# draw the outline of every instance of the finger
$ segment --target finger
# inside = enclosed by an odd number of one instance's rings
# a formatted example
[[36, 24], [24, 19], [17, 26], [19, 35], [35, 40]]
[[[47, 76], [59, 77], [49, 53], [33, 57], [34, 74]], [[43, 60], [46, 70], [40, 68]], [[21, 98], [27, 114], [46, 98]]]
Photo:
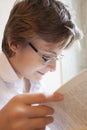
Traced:
[[46, 130], [46, 127], [38, 129], [33, 129], [36, 130]]
[[62, 94], [58, 93], [54, 93], [53, 95], [47, 96], [41, 93], [39, 94], [21, 94], [16, 97], [22, 102], [28, 105], [33, 104], [43, 103], [53, 101], [59, 101], [64, 99], [62, 98], [64, 98]]
[[37, 130], [46, 130], [46, 128], [42, 128], [40, 129], [34, 129]]
[[48, 115], [52, 115], [54, 113], [54, 109], [50, 107], [46, 106], [42, 106], [38, 105], [40, 106], [30, 106], [26, 107], [26, 112], [25, 116], [29, 118], [36, 117], [42, 117]]
[[39, 130], [45, 130], [45, 128], [41, 128], [43, 129], [36, 129]]
[[43, 118], [32, 118], [27, 120], [25, 125], [25, 129], [33, 129], [31, 130], [36, 129], [41, 129], [47, 127], [45, 126], [53, 122], [53, 118], [51, 117], [45, 117]]
[[47, 100], [45, 95], [41, 93], [37, 94], [20, 94], [15, 97], [16, 99], [17, 97], [17, 101], [19, 101], [26, 104], [26, 105], [37, 104], [42, 103], [47, 101], [45, 100]]
[[48, 95], [47, 98], [47, 102], [51, 102], [54, 101], [55, 102], [56, 101], [60, 101], [64, 99], [64, 95], [58, 92], [53, 93], [52, 95]]

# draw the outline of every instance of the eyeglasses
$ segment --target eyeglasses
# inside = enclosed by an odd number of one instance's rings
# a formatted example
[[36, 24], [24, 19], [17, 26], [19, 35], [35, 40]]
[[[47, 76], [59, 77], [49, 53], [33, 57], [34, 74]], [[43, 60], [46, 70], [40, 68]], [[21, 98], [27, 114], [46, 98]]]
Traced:
[[29, 41], [28, 43], [33, 50], [43, 59], [43, 64], [47, 64], [47, 63], [61, 59], [63, 56], [64, 55], [59, 55], [58, 57], [54, 57], [50, 58], [46, 56], [45, 56], [38, 51], [39, 50], [35, 48], [37, 47], [33, 47], [35, 46], [31, 43]]

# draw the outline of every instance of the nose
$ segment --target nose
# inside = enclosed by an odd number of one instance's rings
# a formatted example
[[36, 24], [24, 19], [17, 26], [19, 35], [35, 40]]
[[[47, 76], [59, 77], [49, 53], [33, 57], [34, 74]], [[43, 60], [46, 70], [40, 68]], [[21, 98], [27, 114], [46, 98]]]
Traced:
[[48, 63], [48, 67], [50, 72], [52, 72], [56, 70], [56, 61], [52, 61]]

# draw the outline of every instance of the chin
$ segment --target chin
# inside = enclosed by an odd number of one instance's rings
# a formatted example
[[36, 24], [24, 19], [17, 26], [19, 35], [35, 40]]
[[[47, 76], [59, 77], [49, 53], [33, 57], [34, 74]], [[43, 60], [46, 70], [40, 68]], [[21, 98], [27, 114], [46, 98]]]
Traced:
[[39, 82], [41, 79], [42, 81], [43, 75], [37, 74], [38, 73], [34, 73], [30, 75], [25, 76], [27, 77], [26, 78], [35, 82]]
[[38, 82], [43, 78], [34, 78], [36, 79], [32, 79], [32, 81]]
[[42, 76], [39, 76], [35, 77], [35, 76], [30, 79], [35, 82], [39, 82], [42, 78]]

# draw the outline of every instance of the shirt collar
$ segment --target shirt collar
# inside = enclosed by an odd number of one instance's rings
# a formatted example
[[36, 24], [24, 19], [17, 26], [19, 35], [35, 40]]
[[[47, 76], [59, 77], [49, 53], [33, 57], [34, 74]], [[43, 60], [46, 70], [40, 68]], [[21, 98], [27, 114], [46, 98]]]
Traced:
[[13, 83], [14, 82], [18, 80], [20, 80], [13, 68], [9, 62], [6, 56], [2, 51], [0, 54], [0, 76], [2, 79], [3, 80], [7, 82]]

